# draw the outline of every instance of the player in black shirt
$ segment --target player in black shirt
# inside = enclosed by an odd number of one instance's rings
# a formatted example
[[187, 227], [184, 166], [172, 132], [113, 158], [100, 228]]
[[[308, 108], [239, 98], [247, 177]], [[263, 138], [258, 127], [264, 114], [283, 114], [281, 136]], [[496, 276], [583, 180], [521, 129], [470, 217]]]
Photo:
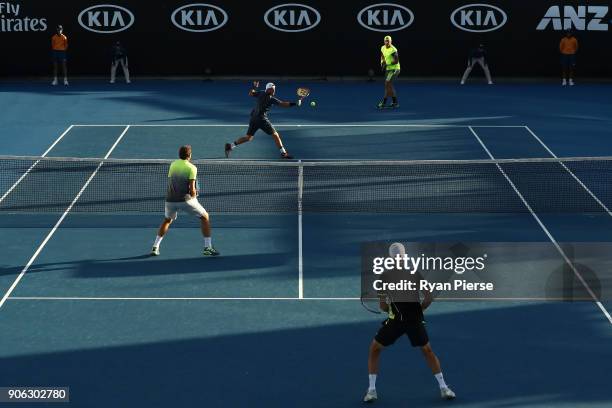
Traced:
[[251, 112], [251, 116], [248, 129], [246, 135], [238, 139], [233, 143], [225, 143], [225, 155], [229, 158], [231, 151], [241, 144], [252, 140], [257, 130], [261, 129], [266, 133], [272, 136], [276, 145], [279, 149], [281, 154], [281, 158], [286, 159], [292, 159], [293, 157], [289, 155], [284, 147], [279, 134], [274, 128], [268, 118], [267, 115], [272, 105], [278, 105], [284, 107], [301, 106], [301, 99], [296, 102], [288, 102], [282, 101], [275, 97], [275, 85], [271, 83], [266, 84], [265, 92], [257, 90], [260, 82], [256, 81], [253, 83], [254, 87], [250, 90], [249, 95], [256, 98], [257, 101], [255, 106]]
[[[455, 399], [455, 394], [444, 381], [439, 360], [433, 351], [431, 347], [426, 329], [423, 311], [431, 304], [433, 299], [431, 293], [426, 291], [420, 291], [423, 295], [423, 301], [419, 302], [420, 296], [418, 291], [411, 291], [402, 295], [402, 301], [393, 301], [381, 295], [380, 300], [380, 309], [388, 313], [388, 317], [383, 323], [372, 341], [369, 349], [368, 362], [369, 384], [368, 390], [363, 400], [365, 402], [373, 402], [377, 400], [377, 394], [375, 386], [379, 367], [380, 354], [384, 348], [391, 345], [399, 338], [404, 335], [408, 337], [412, 346], [420, 348], [428, 365], [438, 382], [442, 399]], [[410, 278], [417, 282], [422, 279], [418, 272]], [[406, 275], [398, 275], [397, 279], [406, 278]]]
[[466, 69], [461, 80], [461, 85], [464, 85], [474, 66], [478, 63], [481, 67], [486, 77], [488, 85], [493, 85], [489, 68], [488, 63], [485, 47], [482, 43], [478, 47], [471, 50], [469, 55], [467, 68]]
[[127, 51], [118, 40], [111, 48], [111, 75], [110, 84], [115, 83], [116, 71], [119, 65], [122, 67], [126, 83], [130, 83], [130, 77], [128, 63]]

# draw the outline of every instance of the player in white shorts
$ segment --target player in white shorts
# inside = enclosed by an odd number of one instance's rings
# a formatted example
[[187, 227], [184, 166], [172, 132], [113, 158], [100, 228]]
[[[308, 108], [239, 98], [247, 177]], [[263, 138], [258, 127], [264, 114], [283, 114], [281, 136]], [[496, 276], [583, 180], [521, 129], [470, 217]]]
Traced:
[[179, 210], [196, 216], [200, 218], [201, 222], [201, 230], [204, 237], [204, 247], [203, 254], [206, 256], [216, 256], [220, 253], [212, 246], [211, 229], [210, 222], [208, 213], [197, 200], [197, 191], [196, 187], [197, 173], [197, 167], [191, 163], [192, 149], [190, 145], [180, 146], [179, 153], [179, 159], [172, 162], [168, 175], [168, 184], [165, 205], [165, 218], [160, 227], [150, 254], [156, 256], [160, 254], [159, 247], [164, 236], [167, 232], [171, 224], [177, 217]]

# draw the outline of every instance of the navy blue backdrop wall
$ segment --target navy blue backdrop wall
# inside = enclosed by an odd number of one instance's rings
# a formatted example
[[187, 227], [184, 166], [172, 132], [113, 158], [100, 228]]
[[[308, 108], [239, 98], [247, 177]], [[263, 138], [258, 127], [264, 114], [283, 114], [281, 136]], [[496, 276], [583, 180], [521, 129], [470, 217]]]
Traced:
[[608, 77], [612, 71], [612, 59], [609, 3], [604, 1], [563, 2], [543, 0], [488, 1], [476, 2], [445, 0], [379, 1], [394, 4], [385, 6], [371, 0], [335, 1], [304, 0], [301, 6], [286, 6], [282, 0], [264, 0], [249, 2], [238, 0], [217, 1], [196, 5], [188, 0], [115, 0], [101, 1], [67, 0], [53, 1], [27, 0], [0, 2], [0, 35], [3, 47], [0, 75], [48, 75], [50, 62], [50, 38], [57, 24], [62, 24], [69, 39], [69, 68], [72, 74], [107, 75], [112, 42], [122, 40], [129, 52], [131, 69], [135, 75], [204, 75], [208, 68], [216, 75], [237, 75], [256, 74], [327, 76], [367, 75], [369, 69], [378, 70], [379, 48], [386, 33], [392, 35], [400, 53], [403, 76], [458, 76], [464, 68], [468, 50], [481, 41], [487, 45], [492, 73], [497, 76], [557, 76], [559, 71], [558, 45], [564, 29], [572, 26], [579, 40], [578, 73], [583, 76]]

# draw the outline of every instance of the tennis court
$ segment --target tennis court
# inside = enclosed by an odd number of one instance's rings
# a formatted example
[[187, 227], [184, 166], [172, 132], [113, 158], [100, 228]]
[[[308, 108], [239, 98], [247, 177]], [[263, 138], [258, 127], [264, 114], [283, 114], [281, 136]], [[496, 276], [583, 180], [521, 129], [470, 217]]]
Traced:
[[[381, 196], [393, 184], [390, 161], [439, 161], [611, 156], [608, 86], [574, 88], [572, 98], [561, 98], [553, 85], [514, 85], [461, 89], [449, 84], [398, 84], [399, 93], [414, 95], [415, 103], [404, 100], [402, 110], [379, 112], [350, 100], [373, 97], [379, 90], [374, 83], [309, 83], [318, 108], [272, 112], [275, 124], [291, 152], [301, 161], [279, 164], [276, 149], [265, 134], [237, 150], [230, 161], [223, 160], [223, 144], [244, 134], [250, 104], [243, 82], [164, 81], [143, 83], [110, 92], [94, 81], [56, 92], [41, 84], [9, 84], [0, 93], [0, 100], [12, 109], [1, 114], [6, 124], [0, 154], [49, 158], [35, 165], [37, 159], [4, 162], [1, 180], [0, 263], [1, 385], [69, 386], [72, 405], [92, 407], [127, 406], [296, 406], [358, 407], [366, 387], [367, 347], [381, 319], [360, 306], [361, 244], [374, 241], [513, 242], [609, 242], [612, 222], [606, 172], [594, 184], [566, 168], [554, 180], [511, 184], [513, 177], [491, 166], [492, 191], [515, 211], [453, 210], [440, 179], [431, 177], [440, 192], [429, 200], [414, 201], [412, 211], [386, 209], [384, 200], [370, 201], [359, 192]], [[452, 406], [603, 407], [611, 403], [605, 381], [611, 356], [611, 303], [514, 301], [437, 302], [426, 312], [432, 346], [442, 361], [445, 377], [459, 395]], [[147, 256], [163, 214], [148, 210], [164, 203], [149, 199], [165, 192], [153, 191], [148, 177], [172, 159], [181, 144], [192, 144], [196, 162], [201, 162], [202, 203], [211, 209], [214, 245], [223, 255], [213, 259], [200, 256], [202, 240], [196, 219], [180, 216], [163, 242], [161, 257]], [[377, 406], [445, 406], [420, 353], [403, 340], [383, 353]], [[570, 195], [581, 196], [581, 205], [597, 209], [583, 213], [539, 211], [534, 202], [572, 202]], [[369, 181], [366, 174], [350, 173], [337, 160], [380, 161], [378, 181]], [[157, 163], [152, 167], [112, 173], [113, 159]], [[217, 178], [207, 199], [207, 168], [229, 176]], [[347, 187], [334, 191], [331, 174]], [[298, 84], [279, 83], [279, 93], [292, 88]], [[127, 197], [119, 203], [115, 189]]]

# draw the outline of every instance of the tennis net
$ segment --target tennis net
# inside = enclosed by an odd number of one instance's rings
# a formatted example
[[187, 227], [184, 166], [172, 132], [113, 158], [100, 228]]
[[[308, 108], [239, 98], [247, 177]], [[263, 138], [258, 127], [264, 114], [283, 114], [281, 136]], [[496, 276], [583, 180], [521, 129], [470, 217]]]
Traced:
[[[521, 196], [535, 212], [572, 213], [601, 212], [612, 206], [612, 157], [587, 158], [482, 160], [408, 161], [322, 161], [286, 162], [219, 160], [197, 160], [193, 162], [198, 168], [199, 200], [212, 213], [267, 213], [304, 211], [317, 212], [418, 213], [446, 212], [508, 213], [529, 211]], [[70, 211], [101, 213], [163, 213], [168, 169], [172, 160], [100, 159], [0, 156], [0, 212], [64, 212], [79, 192], [83, 192]], [[90, 177], [90, 183], [82, 189]]]

